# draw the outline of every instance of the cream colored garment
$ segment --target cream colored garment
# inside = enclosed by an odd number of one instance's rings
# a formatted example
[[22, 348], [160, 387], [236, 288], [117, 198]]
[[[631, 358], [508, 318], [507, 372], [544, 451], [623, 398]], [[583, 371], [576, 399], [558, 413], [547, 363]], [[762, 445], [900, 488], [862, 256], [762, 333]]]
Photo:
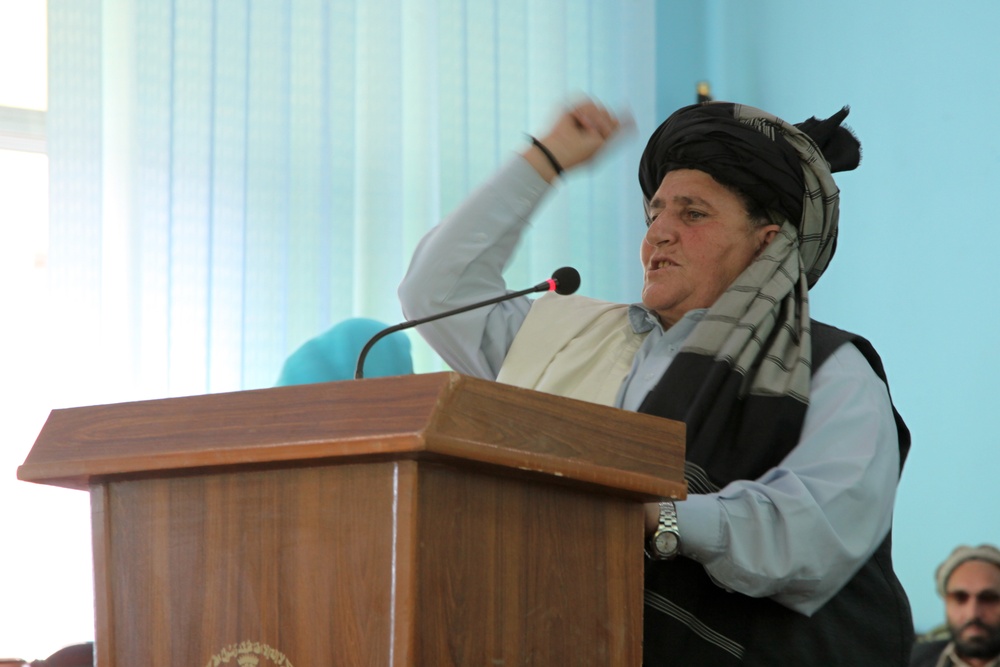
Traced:
[[499, 382], [605, 405], [614, 406], [621, 383], [630, 371], [634, 356], [646, 334], [635, 334], [629, 322], [627, 305], [600, 301], [580, 296], [562, 296], [547, 294], [534, 301], [508, 352], [497, 378]]

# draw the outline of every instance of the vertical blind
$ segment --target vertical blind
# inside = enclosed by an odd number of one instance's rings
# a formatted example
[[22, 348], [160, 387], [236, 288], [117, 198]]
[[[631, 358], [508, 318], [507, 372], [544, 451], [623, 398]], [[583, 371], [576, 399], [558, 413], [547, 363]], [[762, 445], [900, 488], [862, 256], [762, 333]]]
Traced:
[[[300, 344], [347, 317], [364, 316], [392, 323], [402, 319], [395, 291], [418, 239], [525, 142], [523, 132], [543, 132], [560, 106], [584, 92], [635, 116], [641, 136], [654, 123], [654, 0], [49, 0], [50, 88], [48, 132], [51, 167], [50, 288], [62, 345], [54, 352], [70, 402], [93, 402], [246, 389], [273, 385], [284, 359]], [[619, 300], [634, 299], [641, 279], [637, 258], [642, 212], [634, 173], [641, 142], [633, 136], [594, 168], [570, 176], [549, 199], [507, 275], [512, 289], [533, 284], [562, 264], [575, 264], [584, 276], [583, 294]], [[418, 371], [442, 368], [432, 352], [415, 346]]]

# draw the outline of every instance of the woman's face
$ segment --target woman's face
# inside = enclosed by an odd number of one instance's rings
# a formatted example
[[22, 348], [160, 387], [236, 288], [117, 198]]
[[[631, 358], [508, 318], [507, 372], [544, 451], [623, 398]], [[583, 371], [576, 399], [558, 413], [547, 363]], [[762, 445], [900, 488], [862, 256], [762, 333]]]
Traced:
[[710, 307], [771, 240], [780, 228], [774, 224], [753, 228], [742, 198], [705, 172], [691, 169], [681, 169], [668, 172], [650, 202], [647, 212], [648, 229], [641, 246], [641, 258], [644, 270], [643, 305], [657, 313], [665, 327], [671, 326], [690, 310]]

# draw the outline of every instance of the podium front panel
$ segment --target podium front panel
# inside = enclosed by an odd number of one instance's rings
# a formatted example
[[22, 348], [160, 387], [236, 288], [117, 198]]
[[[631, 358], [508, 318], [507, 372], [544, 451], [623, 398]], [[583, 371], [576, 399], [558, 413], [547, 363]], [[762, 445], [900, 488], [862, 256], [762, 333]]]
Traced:
[[392, 531], [372, 528], [392, 525], [394, 463], [379, 464], [308, 467], [109, 482], [94, 509], [94, 523], [104, 525], [102, 544], [95, 545], [95, 558], [106, 559], [97, 592], [98, 632], [108, 635], [99, 644], [99, 664], [118, 667], [243, 664], [269, 665], [389, 665], [393, 542]]
[[427, 461], [397, 460], [359, 464], [317, 465], [106, 481], [93, 489], [99, 665], [111, 667], [366, 665], [640, 665], [642, 594], [642, 505], [620, 498], [587, 493], [578, 489]]
[[641, 663], [643, 572], [643, 505], [620, 498], [585, 493], [577, 488], [473, 473], [444, 466], [422, 465], [418, 476], [420, 512], [417, 591], [419, 600], [417, 650], [420, 665], [578, 665], [637, 666]]

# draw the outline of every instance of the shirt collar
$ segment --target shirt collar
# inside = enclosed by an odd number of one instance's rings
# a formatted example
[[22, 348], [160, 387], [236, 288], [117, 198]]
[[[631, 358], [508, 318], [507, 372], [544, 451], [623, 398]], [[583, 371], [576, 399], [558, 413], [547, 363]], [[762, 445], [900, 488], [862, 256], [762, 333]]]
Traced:
[[[629, 322], [634, 333], [641, 334], [657, 329], [661, 332], [665, 331], [657, 314], [640, 303], [635, 303], [628, 306], [628, 314]], [[696, 309], [688, 312], [670, 329], [678, 329], [687, 332], [703, 319], [709, 309]]]
[[[945, 648], [943, 652], [943, 656], [946, 656], [950, 662], [945, 662], [944, 665], [950, 665], [953, 667], [969, 667], [968, 663], [964, 661], [957, 655], [954, 642], [950, 642]], [[985, 665], [987, 667], [1000, 667], [1000, 656]]]

